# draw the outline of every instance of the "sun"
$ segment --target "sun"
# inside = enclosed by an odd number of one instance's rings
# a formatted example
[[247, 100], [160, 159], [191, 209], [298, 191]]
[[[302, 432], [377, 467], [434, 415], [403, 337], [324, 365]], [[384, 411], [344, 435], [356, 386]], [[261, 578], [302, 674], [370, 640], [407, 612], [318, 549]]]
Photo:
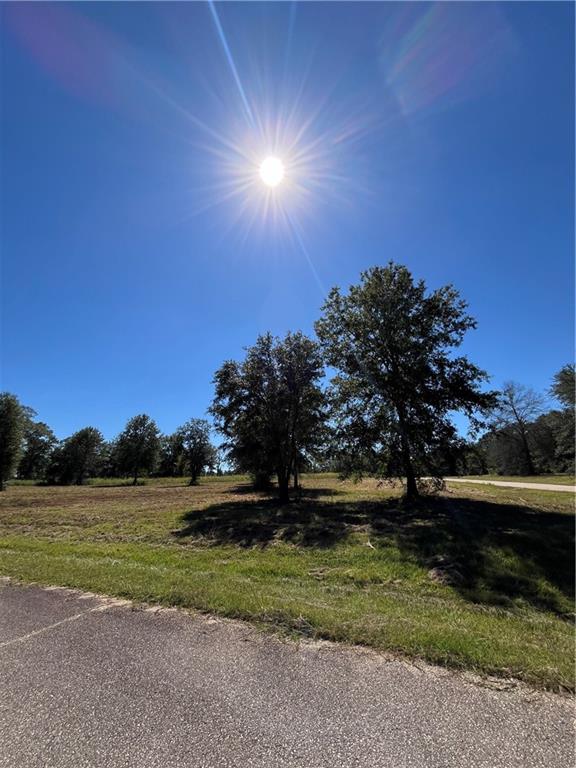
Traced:
[[268, 156], [261, 162], [259, 169], [259, 174], [262, 181], [265, 185], [271, 188], [275, 188], [283, 181], [285, 174], [285, 166], [281, 159], [273, 156]]

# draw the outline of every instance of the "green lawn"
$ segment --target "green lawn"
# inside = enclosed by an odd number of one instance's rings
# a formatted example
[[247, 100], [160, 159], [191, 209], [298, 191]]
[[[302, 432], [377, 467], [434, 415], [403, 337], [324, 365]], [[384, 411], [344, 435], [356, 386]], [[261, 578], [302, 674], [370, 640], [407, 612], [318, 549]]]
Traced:
[[0, 497], [0, 573], [25, 581], [64, 585], [137, 600], [183, 606], [249, 620], [284, 632], [366, 645], [476, 672], [519, 677], [533, 684], [554, 689], [573, 689], [573, 501], [570, 495], [464, 484], [406, 510], [393, 489], [379, 488], [375, 482], [342, 483], [329, 474], [306, 477], [303, 498], [285, 508], [251, 491], [242, 478], [206, 478], [194, 489], [177, 479], [151, 481], [138, 487], [106, 484], [61, 488], [11, 485]]
[[478, 475], [476, 476], [464, 476], [468, 479], [495, 481], [507, 481], [533, 483], [570, 485], [575, 485], [575, 475], [548, 475], [526, 476], [511, 476], [489, 475]]

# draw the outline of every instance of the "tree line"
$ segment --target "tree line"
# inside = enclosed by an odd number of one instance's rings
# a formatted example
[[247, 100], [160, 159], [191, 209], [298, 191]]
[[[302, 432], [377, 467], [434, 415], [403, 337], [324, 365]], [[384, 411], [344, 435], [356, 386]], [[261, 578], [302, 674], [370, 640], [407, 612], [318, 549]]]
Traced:
[[144, 413], [129, 419], [123, 431], [113, 441], [105, 441], [98, 428], [87, 426], [60, 442], [45, 422], [35, 420], [36, 413], [30, 408], [22, 406], [14, 395], [3, 392], [0, 396], [0, 425], [2, 476], [2, 490], [7, 479], [15, 475], [20, 479], [43, 481], [49, 484], [83, 484], [86, 479], [93, 477], [130, 477], [135, 486], [142, 475], [175, 476], [190, 475], [190, 485], [196, 484], [199, 476], [205, 471], [217, 469], [217, 452], [210, 439], [211, 427], [207, 420], [192, 418], [170, 435], [162, 435], [153, 419]]
[[[220, 451], [229, 470], [250, 474], [256, 487], [267, 488], [275, 481], [280, 501], [287, 502], [303, 471], [334, 469], [344, 476], [368, 474], [385, 478], [402, 478], [408, 498], [418, 497], [421, 478], [478, 473], [522, 474], [574, 471], [574, 365], [566, 365], [554, 377], [551, 393], [561, 407], [546, 412], [544, 398], [519, 384], [507, 383], [500, 393], [487, 389], [488, 375], [458, 351], [467, 332], [477, 326], [453, 285], [430, 290], [403, 266], [392, 263], [363, 272], [359, 282], [345, 293], [333, 287], [315, 324], [316, 340], [290, 331], [283, 339], [264, 333], [246, 351], [243, 361], [225, 361], [214, 375], [214, 398], [209, 409], [215, 430], [224, 438]], [[115, 441], [105, 442], [99, 430], [88, 426], [60, 443], [45, 423], [34, 420], [34, 412], [22, 406], [13, 394], [0, 395], [0, 456], [2, 484], [13, 475], [55, 483], [81, 483], [91, 475], [132, 477], [134, 484], [143, 473], [169, 476], [189, 474], [193, 484], [203, 472], [218, 468], [218, 452], [211, 441], [211, 425], [206, 419], [192, 419], [171, 435], [161, 435], [155, 422], [145, 413], [132, 418]], [[467, 441], [460, 436], [452, 420], [453, 412], [466, 414], [471, 429]], [[327, 366], [334, 374], [325, 385]]]
[[464, 452], [459, 470], [464, 474], [531, 475], [549, 473], [574, 473], [575, 438], [574, 419], [575, 387], [575, 365], [564, 365], [554, 376], [547, 395], [558, 402], [559, 407], [547, 408], [547, 398], [531, 389], [515, 382], [508, 382], [503, 386], [498, 403], [488, 422], [488, 428], [484, 435]]

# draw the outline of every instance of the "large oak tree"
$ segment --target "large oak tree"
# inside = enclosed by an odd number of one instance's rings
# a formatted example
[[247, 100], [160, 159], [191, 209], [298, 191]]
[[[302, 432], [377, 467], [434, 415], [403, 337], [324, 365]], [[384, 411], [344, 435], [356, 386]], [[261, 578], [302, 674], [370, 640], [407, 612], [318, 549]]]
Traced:
[[290, 478], [297, 484], [298, 473], [305, 462], [317, 452], [323, 440], [325, 416], [325, 399], [319, 383], [323, 375], [323, 364], [319, 346], [301, 333], [288, 333], [284, 339], [275, 338], [270, 334], [261, 335], [254, 346], [248, 348], [243, 362], [226, 361], [215, 374], [215, 396], [211, 409], [217, 427], [225, 437], [229, 460], [241, 471], [249, 472], [256, 480], [276, 475], [281, 503], [289, 500]]
[[325, 353], [327, 363], [337, 369], [331, 388], [338, 448], [347, 461], [347, 468], [375, 472], [383, 476], [405, 477], [406, 495], [413, 498], [418, 495], [417, 478], [425, 474], [439, 474], [434, 459], [452, 448], [458, 435], [449, 415], [456, 410], [465, 413], [473, 426], [479, 423], [479, 414], [494, 405], [494, 394], [480, 391], [487, 375], [466, 358], [455, 354], [467, 331], [475, 327], [477, 322], [466, 312], [467, 305], [450, 285], [429, 292], [423, 280], [415, 281], [406, 267], [391, 262], [385, 267], [376, 267], [362, 273], [360, 284], [351, 286], [347, 294], [333, 287], [324, 305], [322, 318], [316, 322], [316, 331]]

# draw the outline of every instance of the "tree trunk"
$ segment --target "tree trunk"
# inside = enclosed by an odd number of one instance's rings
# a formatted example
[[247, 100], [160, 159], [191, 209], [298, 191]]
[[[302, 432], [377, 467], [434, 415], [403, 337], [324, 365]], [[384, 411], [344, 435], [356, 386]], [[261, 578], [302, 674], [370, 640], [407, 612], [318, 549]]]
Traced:
[[191, 480], [190, 478], [189, 486], [193, 486], [197, 485], [197, 475], [191, 475]]
[[133, 482], [133, 486], [136, 486], [137, 484], [138, 476], [138, 472], [136, 469], [134, 476]]
[[298, 470], [296, 467], [293, 472], [293, 486], [295, 490], [299, 490], [299, 475]]
[[281, 504], [285, 504], [289, 502], [289, 486], [290, 472], [286, 470], [278, 470], [277, 474], [279, 494], [279, 500]]
[[398, 409], [399, 423], [401, 435], [401, 451], [403, 468], [406, 479], [406, 491], [405, 495], [406, 499], [411, 500], [417, 499], [419, 495], [416, 479], [413, 467], [410, 449], [410, 445], [406, 429], [404, 415], [400, 409]]
[[3, 477], [0, 477], [0, 492], [6, 490], [6, 485], [5, 481]]
[[521, 437], [524, 449], [526, 462], [527, 475], [531, 476], [536, 474], [534, 464], [528, 442], [526, 434], [524, 429], [522, 426], [521, 431]]
[[411, 460], [409, 453], [402, 459], [405, 466], [406, 482], [406, 498], [409, 500], [413, 500], [419, 497], [419, 493], [414, 472], [413, 469]]

